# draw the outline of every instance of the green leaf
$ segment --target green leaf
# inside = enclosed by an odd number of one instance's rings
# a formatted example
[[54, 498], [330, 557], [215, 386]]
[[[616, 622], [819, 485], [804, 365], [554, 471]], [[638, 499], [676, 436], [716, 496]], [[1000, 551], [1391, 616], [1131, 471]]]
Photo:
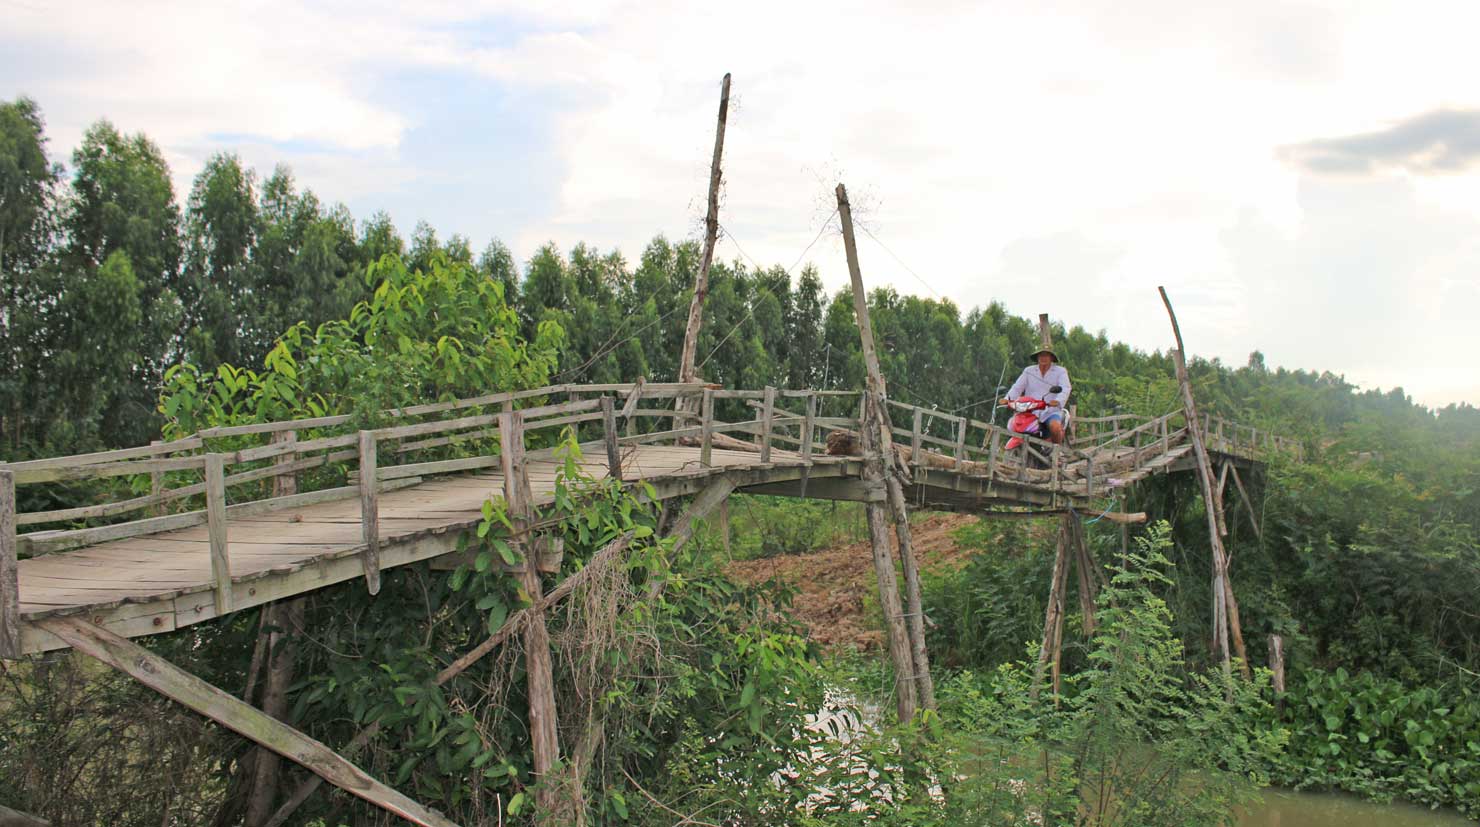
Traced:
[[508, 811], [509, 815], [518, 815], [520, 812], [526, 799], [525, 793], [521, 792], [516, 794], [509, 800]]

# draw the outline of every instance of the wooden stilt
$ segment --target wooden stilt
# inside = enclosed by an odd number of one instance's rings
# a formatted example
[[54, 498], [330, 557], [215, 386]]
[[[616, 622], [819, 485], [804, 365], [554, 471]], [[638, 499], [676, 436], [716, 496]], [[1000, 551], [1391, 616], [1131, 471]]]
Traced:
[[1067, 577], [1069, 548], [1065, 521], [1071, 519], [1070, 514], [1061, 515], [1055, 560], [1052, 571], [1043, 635], [1033, 681], [1029, 696], [1036, 698], [1040, 692], [1045, 672], [1052, 663], [1053, 689], [1056, 695], [1059, 688], [1059, 674], [1061, 635]]
[[1272, 687], [1277, 695], [1275, 703], [1277, 712], [1283, 712], [1284, 696], [1286, 690], [1285, 677], [1285, 661], [1282, 636], [1272, 633], [1269, 637], [1269, 651], [1270, 667], [1272, 675]]
[[1214, 617], [1214, 639], [1226, 673], [1230, 671], [1229, 637], [1231, 637], [1243, 673], [1248, 678], [1249, 670], [1236, 603], [1232, 598], [1233, 590], [1230, 582], [1228, 560], [1222, 539], [1226, 532], [1221, 519], [1221, 501], [1213, 475], [1185, 361], [1185, 350], [1175, 314], [1164, 288], [1158, 288], [1170, 318], [1177, 346], [1173, 356], [1184, 406], [1186, 427], [1196, 460], [1199, 479], [1206, 506], [1213, 566]]
[[1078, 593], [1082, 618], [1082, 632], [1086, 640], [1091, 640], [1097, 630], [1096, 605], [1100, 585], [1094, 563], [1089, 551], [1083, 525], [1077, 517], [1069, 515], [1068, 524], [1072, 531], [1075, 557], [1075, 566], [1078, 577]]
[[[551, 824], [562, 823], [567, 809], [584, 803], [566, 801], [560, 794], [556, 768], [559, 762], [558, 720], [553, 685], [553, 669], [548, 632], [543, 613], [535, 613], [524, 626], [525, 660], [529, 701], [529, 725], [533, 762], [533, 775], [538, 784], [536, 795], [540, 818]], [[504, 478], [504, 492], [510, 518], [515, 527], [516, 539], [512, 544], [527, 563], [520, 569], [521, 585], [532, 605], [538, 604], [543, 596], [538, 566], [534, 564], [533, 545], [517, 538], [533, 518], [526, 464], [524, 460], [524, 439], [522, 417], [516, 412], [499, 414], [499, 428], [502, 442], [501, 467]]]
[[[275, 719], [285, 722], [288, 718], [288, 691], [294, 677], [294, 633], [302, 624], [307, 598], [300, 596], [290, 600], [272, 604], [263, 610], [269, 614], [268, 623], [275, 628], [269, 631], [265, 657], [266, 675], [260, 709]], [[280, 758], [268, 749], [259, 747], [253, 765], [253, 779], [244, 822], [247, 827], [258, 827], [270, 817], [276, 802], [280, 773]]]
[[177, 702], [298, 763], [338, 787], [407, 820], [424, 827], [455, 827], [454, 823], [377, 780], [319, 742], [183, 670], [134, 643], [75, 617], [52, 617], [36, 621], [38, 625], [80, 651], [102, 661]]
[[[867, 374], [867, 381], [863, 409], [865, 422], [861, 423], [860, 434], [866, 438], [876, 431], [877, 439], [868, 441], [875, 443], [879, 476], [886, 485], [888, 503], [894, 520], [908, 604], [906, 635], [910, 645], [911, 674], [916, 685], [918, 699], [928, 709], [935, 709], [933, 685], [924, 633], [924, 619], [917, 562], [915, 558], [906, 502], [903, 493], [903, 478], [893, 443], [891, 426], [886, 404], [887, 394], [873, 339], [866, 296], [857, 251], [850, 206], [845, 187], [839, 183], [836, 193], [853, 296], [855, 312]], [[873, 454], [865, 444], [865, 466], [874, 464]]]

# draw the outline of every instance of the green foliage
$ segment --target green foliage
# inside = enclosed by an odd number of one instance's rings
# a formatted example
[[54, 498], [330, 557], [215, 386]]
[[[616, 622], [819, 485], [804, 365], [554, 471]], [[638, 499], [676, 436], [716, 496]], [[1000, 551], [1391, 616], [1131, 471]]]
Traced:
[[1399, 798], [1431, 806], [1450, 806], [1472, 816], [1480, 813], [1480, 697], [1470, 687], [1412, 687], [1367, 673], [1351, 674], [1340, 668], [1333, 671], [1307, 669], [1290, 682], [1283, 712], [1273, 720], [1289, 731], [1289, 749], [1269, 764], [1274, 782], [1296, 788], [1340, 789], [1382, 801]]
[[1244, 727], [1241, 716], [1248, 710], [1268, 708], [1254, 685], [1211, 678], [1186, 667], [1167, 604], [1160, 595], [1171, 584], [1167, 525], [1152, 526], [1117, 568], [1099, 603], [1101, 625], [1089, 648], [1086, 668], [1068, 678], [1063, 698], [1030, 699], [1031, 664], [1006, 663], [984, 681], [966, 672], [942, 687], [943, 717], [960, 740], [948, 748], [949, 773], [966, 775], [969, 781], [955, 787], [949, 823], [1023, 823], [1035, 812], [1047, 823], [1113, 825], [1231, 825], [1233, 804], [1247, 799], [1251, 785], [1263, 781], [1259, 762], [1279, 752], [1284, 734], [1277, 729]]
[[933, 663], [941, 667], [988, 670], [1021, 656], [1021, 644], [1040, 635], [1054, 552], [1052, 537], [1033, 536], [1025, 522], [981, 520], [958, 529], [955, 538], [962, 548], [978, 550], [962, 569], [922, 573], [922, 600], [934, 625], [926, 629]]
[[502, 287], [469, 265], [434, 258], [428, 271], [411, 271], [395, 256], [388, 256], [368, 269], [367, 280], [376, 286], [370, 298], [355, 305], [347, 319], [326, 322], [311, 331], [304, 323], [290, 327], [267, 354], [262, 372], [223, 364], [209, 374], [188, 363], [169, 369], [160, 405], [171, 435], [186, 434], [207, 426], [322, 416], [329, 413], [356, 413], [367, 420], [379, 411], [435, 400], [471, 397], [543, 384], [552, 368], [564, 333], [550, 322], [539, 326], [534, 341], [524, 342], [518, 332], [518, 319], [502, 298]]
[[[854, 503], [765, 496], [737, 496], [730, 499], [730, 548], [733, 559], [746, 560], [789, 554], [804, 554], [842, 543], [856, 542], [867, 537], [861, 505]], [[711, 520], [710, 529], [700, 535], [701, 548], [712, 549], [722, 540], [716, 536], [719, 527]]]

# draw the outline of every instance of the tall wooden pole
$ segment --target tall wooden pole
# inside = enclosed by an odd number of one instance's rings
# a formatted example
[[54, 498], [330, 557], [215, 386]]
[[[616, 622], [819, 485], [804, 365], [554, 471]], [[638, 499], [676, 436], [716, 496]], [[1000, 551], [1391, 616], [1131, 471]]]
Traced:
[[1215, 612], [1214, 629], [1215, 641], [1226, 674], [1229, 670], [1229, 639], [1230, 635], [1244, 676], [1249, 677], [1249, 669], [1236, 602], [1229, 577], [1227, 554], [1222, 541], [1224, 531], [1221, 522], [1221, 503], [1213, 475], [1185, 361], [1185, 348], [1175, 314], [1164, 287], [1158, 287], [1170, 319], [1177, 347], [1173, 355], [1183, 401], [1187, 429], [1196, 460], [1199, 480], [1205, 500], [1213, 562], [1213, 592]]
[[[678, 378], [679, 382], [694, 382], [697, 377], [695, 365], [698, 335], [702, 319], [702, 311], [708, 287], [708, 279], [717, 240], [718, 226], [719, 192], [722, 179], [721, 166], [724, 137], [726, 126], [731, 78], [728, 72], [723, 79], [711, 167], [705, 223], [705, 239], [687, 322]], [[679, 396], [679, 405], [681, 410], [691, 410], [696, 398], [691, 396]]]
[[[836, 190], [855, 307], [867, 372], [867, 386], [864, 409], [866, 422], [860, 422], [860, 434], [877, 429], [880, 471], [886, 486], [888, 504], [893, 516], [905, 583], [908, 622], [907, 627], [913, 674], [921, 704], [929, 710], [936, 707], [924, 630], [924, 615], [917, 562], [913, 550], [912, 536], [902, 482], [894, 448], [886, 399], [886, 389], [874, 344], [851, 215], [851, 209], [844, 186], [839, 184]], [[887, 538], [883, 541], [887, 554]], [[871, 531], [875, 522], [870, 518]], [[870, 502], [868, 508], [878, 508]], [[865, 464], [871, 461], [866, 455]]]
[[[524, 628], [525, 661], [529, 702], [529, 728], [532, 751], [533, 774], [538, 784], [536, 797], [541, 824], [564, 824], [565, 808], [583, 806], [581, 802], [562, 801], [556, 768], [560, 759], [550, 642], [543, 612], [535, 612]], [[521, 536], [534, 517], [524, 453], [524, 431], [521, 413], [505, 412], [498, 417], [501, 445], [500, 460], [506, 504], [516, 532], [514, 546], [522, 555], [521, 584], [533, 606], [538, 605], [543, 597], [535, 543]]]

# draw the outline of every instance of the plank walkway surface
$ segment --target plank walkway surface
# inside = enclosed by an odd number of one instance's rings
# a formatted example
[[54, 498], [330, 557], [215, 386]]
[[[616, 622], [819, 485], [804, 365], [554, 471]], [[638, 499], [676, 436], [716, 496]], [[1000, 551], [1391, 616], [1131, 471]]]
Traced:
[[[0, 657], [65, 647], [40, 621], [71, 615], [127, 638], [168, 632], [237, 611], [361, 577], [375, 594], [382, 570], [455, 554], [466, 533], [478, 524], [485, 501], [505, 495], [504, 461], [523, 462], [533, 506], [552, 502], [560, 463], [550, 450], [425, 461], [410, 453], [469, 439], [521, 440], [528, 430], [593, 424], [605, 441], [582, 443], [581, 475], [606, 480], [615, 461], [626, 484], [647, 483], [643, 490], [659, 500], [696, 494], [721, 475], [734, 492], [881, 503], [883, 486], [864, 477], [854, 416], [816, 416], [824, 391], [717, 391], [703, 387], [635, 385], [544, 388], [406, 409], [396, 417], [441, 416], [442, 420], [394, 424], [372, 431], [315, 437], [313, 429], [349, 425], [345, 416], [207, 430], [174, 443], [0, 465], [0, 486], [124, 475], [153, 480], [154, 494], [119, 503], [15, 515], [13, 495], [0, 490], [0, 506], [20, 526], [109, 517], [148, 506], [166, 514], [101, 526], [31, 531], [0, 537], [0, 562], [14, 570], [17, 586], [0, 585], [0, 627], [20, 634], [0, 642]], [[1082, 420], [1075, 442], [1057, 447], [1040, 440], [1011, 451], [1004, 446], [1011, 434], [999, 426], [890, 401], [911, 419], [911, 428], [893, 427], [902, 466], [909, 466], [905, 493], [913, 507], [981, 513], [1006, 509], [1098, 509], [1120, 489], [1152, 475], [1184, 470], [1193, 459], [1187, 429], [1168, 414], [1158, 418], [1120, 416]], [[1222, 463], [1259, 464], [1272, 438], [1231, 422], [1208, 420], [1217, 430], [1209, 449]], [[296, 472], [338, 461], [353, 469], [349, 486], [296, 495]], [[705, 397], [698, 423], [679, 426], [672, 411], [639, 407], [639, 399], [686, 394]], [[754, 421], [724, 422], [713, 415], [716, 399], [738, 400], [760, 414]], [[270, 478], [292, 484], [264, 501], [239, 486]], [[245, 436], [271, 441], [216, 453], [205, 442]], [[830, 456], [836, 434], [854, 435], [853, 446]], [[642, 417], [659, 422], [657, 432], [634, 427]], [[202, 493], [206, 510], [182, 511]], [[503, 402], [502, 414], [468, 414]], [[510, 412], [509, 403], [523, 400], [534, 406]], [[364, 468], [376, 484], [357, 484]], [[546, 405], [564, 392], [570, 401]], [[783, 410], [781, 400], [806, 410]]]
[[[198, 526], [109, 542], [19, 561], [20, 616], [27, 622], [54, 615], [84, 614], [126, 636], [165, 631], [215, 616], [211, 594], [214, 588], [207, 525]], [[353, 558], [364, 551], [359, 500], [340, 500], [227, 520], [233, 587], [248, 592], [235, 605], [240, 608], [283, 596], [280, 589], [255, 589], [252, 584], [275, 577], [297, 580], [296, 593], [345, 579], [343, 572], [315, 571], [319, 564]], [[483, 502], [503, 495], [503, 476], [499, 472], [438, 477], [379, 495], [379, 536], [382, 549], [462, 530], [480, 521]], [[624, 478], [659, 481], [699, 471], [699, 449], [667, 446], [639, 446], [623, 451]], [[536, 504], [552, 502], [559, 461], [534, 459], [526, 464], [529, 481]], [[716, 469], [758, 465], [757, 454], [715, 449], [711, 461]], [[25, 630], [26, 650], [57, 648], [64, 644], [34, 626]], [[607, 477], [607, 463], [587, 457], [581, 464], [583, 472], [598, 480]], [[399, 565], [436, 555], [415, 554], [381, 563]], [[433, 550], [448, 554], [456, 549], [449, 541]], [[769, 463], [777, 468], [801, 462]], [[356, 560], [349, 577], [360, 571]]]

